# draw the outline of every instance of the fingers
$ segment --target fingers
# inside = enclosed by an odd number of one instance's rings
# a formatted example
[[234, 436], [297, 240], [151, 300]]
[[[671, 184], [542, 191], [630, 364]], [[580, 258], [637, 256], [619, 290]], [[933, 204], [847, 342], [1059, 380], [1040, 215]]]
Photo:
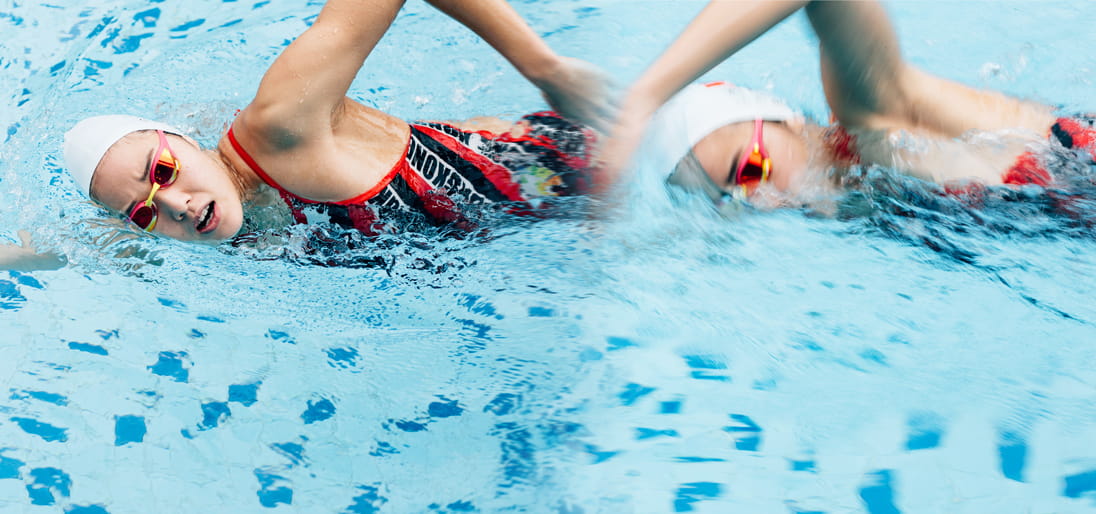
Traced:
[[33, 249], [33, 244], [31, 240], [31, 234], [25, 230], [18, 230], [17, 234], [20, 240], [22, 247], [28, 249]]
[[604, 133], [610, 126], [611, 120], [604, 115], [604, 108], [598, 104], [586, 98], [573, 96], [558, 97], [542, 91], [542, 96], [552, 109], [564, 117], [584, 124]]
[[596, 128], [600, 131], [607, 133], [615, 121], [620, 108], [620, 89], [609, 76], [597, 70], [598, 85], [592, 89], [589, 99], [590, 107], [592, 112], [591, 116], [597, 120]]
[[604, 112], [606, 111], [599, 106], [594, 106], [593, 113], [588, 116], [587, 124], [599, 132], [604, 134], [611, 129], [612, 118]]
[[588, 125], [603, 133], [610, 128], [617, 111], [616, 99], [618, 89], [609, 75], [593, 64], [580, 59], [565, 57], [560, 71], [552, 75], [549, 81], [539, 84], [542, 94], [551, 107], [562, 115]]
[[608, 134], [616, 120], [620, 107], [619, 96], [612, 87], [606, 85], [603, 91], [595, 98], [596, 102], [593, 103], [592, 108], [594, 112], [592, 116], [597, 119], [596, 129], [603, 133]]

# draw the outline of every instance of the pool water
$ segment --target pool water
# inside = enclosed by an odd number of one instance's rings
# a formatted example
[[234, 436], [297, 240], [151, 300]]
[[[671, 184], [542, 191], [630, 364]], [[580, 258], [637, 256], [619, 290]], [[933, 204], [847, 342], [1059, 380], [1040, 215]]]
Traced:
[[[0, 274], [0, 511], [90, 514], [153, 512], [870, 512], [1096, 512], [1096, 238], [1087, 224], [1040, 207], [1038, 197], [996, 192], [985, 209], [926, 202], [923, 189], [877, 170], [866, 179], [867, 212], [829, 217], [796, 209], [741, 213], [729, 221], [654, 184], [636, 183], [622, 218], [608, 223], [566, 219], [505, 226], [488, 240], [454, 241], [428, 234], [399, 236], [377, 243], [382, 267], [319, 267], [295, 260], [300, 232], [276, 233], [265, 245], [213, 248], [119, 235], [118, 225], [72, 190], [58, 160], [62, 132], [83, 116], [108, 112], [146, 113], [184, 127], [208, 145], [250, 97], [266, 64], [318, 13], [320, 2], [170, 1], [77, 5], [0, 2], [1, 187], [9, 207], [0, 212], [0, 238], [27, 227], [43, 246], [66, 253], [71, 265], [57, 272]], [[889, 5], [908, 59], [934, 73], [1079, 111], [1093, 110], [1092, 2], [900, 2]], [[360, 74], [352, 96], [407, 119], [450, 119], [490, 114], [514, 117], [543, 107], [536, 92], [487, 47], [421, 2], [411, 2]], [[588, 58], [626, 81], [635, 77], [704, 4], [696, 2], [512, 1], [559, 52]], [[799, 15], [706, 76], [772, 91], [819, 120], [826, 117], [809, 26]], [[1089, 217], [1095, 193], [1081, 190], [1076, 202]]]

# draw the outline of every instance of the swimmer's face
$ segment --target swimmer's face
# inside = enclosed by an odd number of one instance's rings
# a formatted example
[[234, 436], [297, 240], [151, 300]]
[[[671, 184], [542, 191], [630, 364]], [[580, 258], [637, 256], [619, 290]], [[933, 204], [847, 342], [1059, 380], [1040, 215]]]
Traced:
[[[807, 167], [809, 153], [801, 122], [779, 122], [765, 121], [763, 125], [763, 143], [772, 163], [768, 184], [780, 192], [795, 194], [800, 189]], [[754, 132], [754, 121], [729, 124], [716, 130], [698, 142], [693, 148], [693, 152], [704, 171], [717, 186], [730, 191], [734, 185], [734, 175], [740, 160], [748, 155]]]
[[[168, 133], [166, 137], [170, 148], [181, 165], [175, 182], [158, 190], [152, 200], [158, 210], [158, 220], [152, 232], [179, 240], [192, 241], [217, 242], [234, 236], [242, 226], [243, 210], [239, 192], [231, 179], [226, 166], [212, 155], [202, 150], [190, 139]], [[91, 186], [91, 196], [108, 208], [124, 216], [128, 215], [136, 204], [146, 201], [152, 188], [149, 176], [150, 164], [159, 145], [159, 139], [156, 131], [139, 131], [127, 135], [112, 146], [103, 157], [95, 171]]]

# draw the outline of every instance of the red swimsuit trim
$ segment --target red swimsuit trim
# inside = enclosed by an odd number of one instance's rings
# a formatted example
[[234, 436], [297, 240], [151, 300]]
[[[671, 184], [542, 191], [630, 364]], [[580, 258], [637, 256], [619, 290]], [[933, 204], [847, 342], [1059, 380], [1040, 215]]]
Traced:
[[[364, 203], [378, 194], [401, 172], [407, 167], [406, 159], [401, 158], [374, 187], [361, 194], [346, 200], [334, 202], [326, 202], [311, 200], [295, 194], [287, 190], [270, 177], [258, 164], [255, 160], [240, 144], [234, 134], [234, 125], [228, 129], [227, 136], [232, 147], [251, 168], [265, 183], [274, 188], [284, 195], [288, 195], [307, 203], [327, 203], [341, 205], [350, 205]], [[406, 155], [410, 142], [409, 137], [402, 154]]]

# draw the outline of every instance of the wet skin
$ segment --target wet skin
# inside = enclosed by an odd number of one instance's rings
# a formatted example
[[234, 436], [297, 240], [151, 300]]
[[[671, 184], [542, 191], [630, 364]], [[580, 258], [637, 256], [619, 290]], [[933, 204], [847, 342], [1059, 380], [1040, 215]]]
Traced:
[[[981, 131], [974, 128], [960, 138], [922, 130], [892, 129], [888, 130], [849, 130], [853, 135], [857, 161], [863, 165], [880, 165], [927, 181], [943, 184], [960, 184], [973, 181], [986, 185], [1002, 184], [1002, 173], [1016, 163], [1018, 157], [1034, 145], [1046, 144], [1046, 138], [1035, 131], [1019, 130]], [[845, 169], [852, 163], [839, 160], [827, 136], [828, 128], [796, 120], [786, 122], [765, 122], [763, 141], [772, 161], [769, 185], [758, 189], [751, 198], [756, 197], [758, 192], [774, 191], [788, 197], [795, 198], [819, 185], [818, 177], [807, 170]], [[714, 183], [725, 190], [731, 190], [734, 170], [749, 149], [753, 134], [753, 122], [741, 122], [724, 126], [705, 137], [693, 147], [693, 152], [701, 166]]]
[[[165, 132], [169, 146], [181, 165], [176, 181], [167, 187], [158, 189], [153, 199], [160, 213], [153, 233], [180, 240], [217, 243], [235, 236], [243, 225], [245, 199], [252, 203], [265, 191], [271, 191], [222, 137], [218, 150], [203, 150], [192, 139]], [[122, 217], [126, 217], [136, 204], [146, 200], [152, 187], [149, 175], [149, 168], [159, 144], [159, 138], [155, 131], [139, 131], [126, 136], [110, 147], [97, 167], [91, 185], [91, 197]], [[336, 155], [363, 155], [374, 157], [379, 153], [394, 162], [379, 161], [366, 169], [389, 170], [401, 157], [407, 136], [402, 134], [379, 152], [374, 148], [351, 148]], [[520, 135], [522, 126], [494, 117], [480, 117], [461, 122], [447, 121], [458, 128]], [[373, 185], [370, 181], [360, 184], [352, 181], [330, 199], [336, 201], [356, 196]], [[365, 173], [348, 173], [355, 180], [360, 180]], [[313, 177], [305, 176], [305, 184], [319, 182]], [[393, 120], [406, 130], [406, 123], [386, 115]], [[331, 165], [324, 169], [357, 169]], [[374, 141], [384, 138], [373, 137], [355, 139]], [[282, 162], [293, 162], [293, 157], [283, 157]], [[301, 165], [302, 170], [315, 168]], [[212, 215], [207, 215], [207, 209], [212, 209]]]
[[[763, 131], [763, 144], [773, 162], [769, 184], [782, 192], [795, 194], [802, 183], [802, 177], [807, 169], [809, 154], [802, 123], [797, 121], [783, 122], [765, 121]], [[748, 153], [754, 130], [754, 121], [729, 124], [717, 129], [693, 146], [693, 152], [701, 166], [716, 185], [727, 190], [732, 189], [734, 174], [739, 161]]]
[[[217, 152], [203, 150], [192, 140], [173, 134], [164, 134], [181, 167], [175, 182], [158, 190], [153, 200], [160, 213], [153, 233], [181, 240], [216, 243], [234, 236], [243, 224], [243, 207], [239, 188], [233, 180], [231, 172]], [[125, 217], [136, 204], [146, 200], [152, 188], [148, 172], [160, 139], [154, 131], [140, 131], [128, 135], [117, 142], [106, 153], [96, 169], [91, 186], [91, 196], [106, 207]], [[207, 218], [206, 223], [199, 228], [201, 221]]]

